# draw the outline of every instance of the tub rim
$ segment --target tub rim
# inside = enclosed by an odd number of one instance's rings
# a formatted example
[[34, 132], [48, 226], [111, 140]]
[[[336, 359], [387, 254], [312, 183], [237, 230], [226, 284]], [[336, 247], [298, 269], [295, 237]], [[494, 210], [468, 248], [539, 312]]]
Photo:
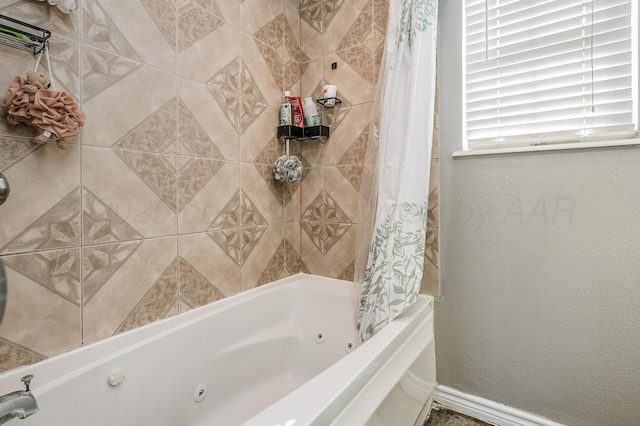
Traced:
[[22, 366], [0, 373], [0, 394], [11, 392], [21, 387], [20, 378], [26, 374], [35, 374], [32, 389], [35, 396], [43, 395], [62, 383], [85, 372], [103, 363], [108, 360], [172, 333], [188, 327], [192, 324], [251, 300], [258, 298], [265, 294], [274, 292], [286, 286], [290, 289], [310, 289], [322, 292], [352, 297], [355, 287], [353, 282], [304, 273], [299, 273], [227, 297], [174, 316], [162, 319], [50, 357], [36, 363]]

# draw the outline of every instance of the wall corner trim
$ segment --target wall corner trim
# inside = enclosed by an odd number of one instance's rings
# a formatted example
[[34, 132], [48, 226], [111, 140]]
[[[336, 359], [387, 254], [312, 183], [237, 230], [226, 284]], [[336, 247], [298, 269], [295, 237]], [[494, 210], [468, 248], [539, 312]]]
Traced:
[[482, 398], [461, 392], [457, 390], [446, 386], [438, 385], [435, 392], [434, 401], [441, 406], [498, 426], [563, 426], [563, 425], [533, 414], [514, 408], [510, 407]]

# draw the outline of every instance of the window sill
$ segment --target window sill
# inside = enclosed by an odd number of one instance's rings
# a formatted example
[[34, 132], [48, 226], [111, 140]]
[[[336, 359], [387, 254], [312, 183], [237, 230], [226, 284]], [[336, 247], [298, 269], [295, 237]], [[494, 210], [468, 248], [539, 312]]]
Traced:
[[640, 145], [640, 138], [634, 138], [632, 139], [625, 139], [604, 141], [584, 142], [560, 144], [556, 144], [532, 146], [525, 146], [502, 148], [483, 149], [470, 151], [456, 151], [451, 156], [455, 158], [459, 157], [480, 156], [503, 154], [553, 151], [598, 148], [623, 146]]

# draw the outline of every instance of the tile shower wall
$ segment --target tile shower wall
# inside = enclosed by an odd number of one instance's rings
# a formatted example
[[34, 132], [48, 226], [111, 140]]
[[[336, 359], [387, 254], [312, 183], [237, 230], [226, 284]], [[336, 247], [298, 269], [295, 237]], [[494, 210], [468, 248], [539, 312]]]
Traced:
[[[312, 273], [351, 280], [353, 278], [358, 202], [358, 196], [364, 168], [364, 160], [373, 112], [374, 91], [381, 62], [388, 15], [388, 0], [300, 0], [302, 61], [301, 96], [320, 97], [323, 84], [336, 84], [343, 104], [339, 109], [329, 111], [324, 118], [331, 128], [331, 136], [324, 145], [316, 142], [302, 142], [300, 148], [304, 163], [308, 168], [301, 185], [300, 206], [300, 252], [304, 263]], [[438, 294], [438, 147], [436, 130], [433, 150], [425, 270], [426, 279], [422, 291]], [[335, 62], [337, 69], [331, 69]]]
[[[0, 169], [11, 182], [12, 194], [0, 210], [0, 256], [8, 275], [8, 306], [0, 328], [0, 371], [27, 364], [208, 303], [290, 274], [309, 270], [300, 255], [300, 186], [282, 186], [272, 180], [271, 164], [284, 150], [275, 137], [277, 110], [284, 88], [300, 92], [300, 74], [309, 67], [310, 57], [300, 51], [300, 17], [297, 0], [76, 0], [80, 7], [68, 16], [42, 2], [27, 0], [0, 0], [0, 13], [42, 26], [54, 32], [51, 43], [52, 65], [58, 86], [74, 95], [88, 116], [81, 136], [62, 151], [53, 144], [41, 146], [31, 142], [34, 130], [0, 121]], [[0, 81], [5, 85], [34, 66], [33, 56], [0, 46]], [[327, 201], [340, 196], [327, 194]]]
[[[0, 118], [0, 169], [12, 183], [12, 194], [0, 210], [0, 257], [8, 274], [9, 296], [4, 320], [0, 325], [0, 371], [28, 364], [298, 272], [308, 272], [347, 279], [353, 278], [357, 203], [386, 22], [387, 0], [130, 0], [82, 0], [71, 16], [33, 0], [0, 0], [0, 12], [52, 30], [52, 65], [58, 85], [74, 95], [88, 116], [81, 136], [62, 151], [53, 144], [42, 146], [32, 143], [33, 129], [10, 126]], [[272, 162], [285, 151], [274, 135], [283, 90], [317, 98], [326, 82], [338, 85], [343, 106], [325, 117], [333, 133], [327, 143], [293, 142], [290, 149], [301, 158], [306, 169], [301, 183], [284, 186], [272, 180]], [[427, 272], [437, 278], [437, 150], [434, 146], [429, 230]], [[14, 75], [22, 75], [35, 64], [32, 56], [0, 46], [0, 78], [7, 86]]]

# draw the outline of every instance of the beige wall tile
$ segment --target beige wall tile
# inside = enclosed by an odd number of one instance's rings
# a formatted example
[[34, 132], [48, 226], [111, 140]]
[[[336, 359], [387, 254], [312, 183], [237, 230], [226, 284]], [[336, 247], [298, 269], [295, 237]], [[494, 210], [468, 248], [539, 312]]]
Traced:
[[83, 185], [95, 198], [118, 218], [144, 237], [153, 237], [175, 235], [177, 227], [177, 156], [91, 147], [84, 146], [83, 151]]
[[[311, 274], [322, 275], [324, 274], [324, 260], [322, 252], [314, 242], [307, 231], [303, 229], [300, 233], [300, 256], [302, 261], [306, 266]], [[303, 227], [311, 225], [315, 227], [322, 227], [322, 223], [312, 223], [308, 224], [302, 223]]]
[[[115, 144], [151, 116], [155, 114], [177, 95], [175, 75], [170, 74], [151, 67], [142, 66], [124, 76], [117, 76], [117, 80], [111, 85], [103, 89], [88, 101], [83, 103], [83, 109], [87, 115], [87, 119], [83, 132], [83, 141], [84, 145], [103, 146], [111, 146]], [[168, 126], [166, 133], [176, 130]], [[87, 90], [86, 77], [83, 90]], [[84, 69], [85, 77], [88, 72]], [[97, 86], [91, 90], [98, 90]]]
[[[180, 212], [178, 218], [178, 233], [182, 234], [194, 232], [204, 232], [214, 227], [219, 229], [221, 221], [228, 224], [224, 227], [239, 227], [225, 216], [226, 212], [225, 207], [240, 189], [240, 164], [232, 162], [222, 162], [216, 173], [211, 176], [201, 173], [194, 177], [190, 177], [187, 173], [179, 175], [179, 193], [185, 188], [194, 195], [184, 199], [185, 205], [180, 205]], [[198, 159], [200, 163], [218, 163], [211, 160]], [[209, 170], [213, 171], [219, 165], [210, 164]], [[209, 177], [204, 181], [203, 176]]]
[[282, 184], [275, 182], [272, 172], [272, 166], [261, 166], [250, 164], [242, 163], [240, 169], [240, 186], [243, 192], [259, 212], [269, 224], [284, 222], [284, 198]]
[[241, 54], [241, 31], [236, 27], [229, 24], [223, 24], [194, 43], [180, 52], [178, 57], [179, 65], [179, 74], [183, 77], [198, 81], [203, 83], [208, 81], [221, 71], [227, 65]]
[[[356, 227], [349, 224], [344, 224], [349, 227], [332, 246], [326, 253], [324, 257], [324, 275], [333, 278], [338, 278], [352, 265], [355, 260]], [[349, 271], [346, 272], [348, 275]]]
[[[303, 18], [300, 23], [300, 31], [301, 35], [300, 40], [300, 47], [302, 52], [311, 60], [321, 58], [323, 55], [323, 39], [321, 31], [314, 27], [314, 24], [318, 25], [319, 20], [314, 20], [315, 7], [320, 7], [315, 5], [313, 8], [306, 8], [301, 11]], [[320, 4], [320, 0], [314, 0], [316, 4]]]
[[301, 221], [315, 221], [322, 222], [324, 219], [324, 210], [318, 207], [322, 205], [324, 201], [324, 196], [323, 192], [324, 186], [324, 168], [313, 168], [304, 171], [307, 175], [301, 186], [301, 199], [300, 203], [301, 213]]
[[319, 58], [311, 59], [308, 63], [308, 65], [304, 67], [304, 72], [301, 77], [301, 86], [300, 92], [302, 98], [310, 96], [315, 100], [320, 97], [321, 88], [324, 83], [323, 78], [323, 61], [321, 57]]
[[318, 139], [300, 141], [300, 154], [302, 162], [305, 167], [317, 168], [323, 164], [325, 148], [324, 143]]
[[[243, 250], [243, 262], [241, 276], [242, 284], [241, 286], [243, 291], [253, 288], [260, 282], [263, 275], [269, 275], [275, 277], [273, 268], [269, 268], [274, 264], [277, 264], [277, 270], [282, 270], [284, 261], [282, 254], [278, 250], [284, 238], [284, 224], [269, 225], [259, 232], [255, 232], [253, 229], [249, 228], [244, 231], [245, 238]], [[276, 262], [271, 262], [275, 258]]]
[[284, 235], [285, 243], [285, 250], [284, 267], [286, 275], [292, 275], [301, 272], [309, 273], [309, 270], [302, 260], [301, 253], [301, 228], [299, 222], [285, 223]]
[[240, 4], [241, 22], [241, 27], [243, 32], [253, 35], [272, 21], [283, 13], [283, 3], [279, 1], [269, 0], [245, 0]]
[[284, 98], [283, 91], [289, 89], [283, 89], [283, 72], [282, 65], [276, 51], [263, 43], [246, 34], [242, 34], [242, 58], [248, 70], [254, 78], [255, 83], [265, 99], [267, 104], [278, 108]]
[[355, 222], [358, 214], [358, 205], [359, 193], [339, 169], [335, 167], [326, 167], [324, 174], [324, 187], [326, 192], [330, 198], [326, 201], [328, 209], [335, 209], [335, 212], [330, 213], [329, 210], [325, 213], [325, 222], [350, 223]]
[[0, 152], [2, 152], [2, 156], [0, 156], [0, 171], [5, 171], [19, 162], [34, 151], [43, 147], [44, 146], [32, 140], [29, 140], [16, 137], [6, 136], [0, 136]]
[[254, 162], [267, 165], [272, 164], [278, 156], [278, 142], [276, 138], [277, 134], [277, 127], [279, 123], [279, 110], [273, 107], [268, 107], [262, 112], [240, 136], [241, 154], [241, 161], [246, 162]]
[[[341, 45], [344, 41], [351, 46], [369, 42], [369, 38], [371, 30], [373, 9], [371, 0], [354, 0], [343, 2], [334, 17], [325, 27], [323, 37], [325, 55], [335, 52]], [[342, 47], [346, 46], [343, 43]]]
[[[177, 249], [176, 237], [145, 240], [134, 250], [110, 277], [84, 305], [84, 343], [90, 343], [103, 339], [124, 330], [151, 322], [164, 317], [164, 313], [172, 308], [171, 296], [177, 297], [177, 269], [176, 265]], [[83, 252], [86, 258], [96, 247], [84, 247]]]
[[121, 56], [172, 72], [176, 72], [175, 33], [167, 33], [167, 28], [175, 28], [176, 22], [175, 11], [166, 10], [174, 13], [163, 13], [161, 18], [155, 14], [160, 11], [153, 8], [147, 9], [149, 3], [135, 0], [123, 3], [117, 0], [97, 0], [85, 2], [83, 25], [84, 42], [94, 47], [106, 50]]
[[[297, 222], [300, 220], [301, 210], [301, 188], [302, 182], [293, 183], [283, 183], [284, 189], [285, 204], [284, 213], [284, 222]], [[311, 169], [303, 169], [303, 181], [305, 178], [305, 174]]]
[[325, 151], [324, 164], [328, 166], [334, 166], [340, 164], [362, 164], [364, 161], [369, 133], [369, 128], [372, 120], [373, 108], [373, 103], [367, 103], [362, 105], [358, 105], [351, 107], [349, 113], [339, 122], [331, 128], [332, 132], [330, 137], [325, 144]]
[[[198, 233], [178, 236], [179, 256], [216, 288], [223, 293], [226, 297], [236, 294], [240, 292], [240, 265], [236, 263], [216, 241], [219, 241], [218, 236], [222, 236], [223, 231], [216, 231], [205, 233]], [[181, 303], [181, 311], [185, 311]]]
[[[325, 56], [323, 65], [324, 73], [324, 78], [328, 84], [332, 84], [337, 86], [340, 96], [349, 99], [352, 105], [372, 102], [374, 97], [374, 87], [371, 81], [361, 74], [342, 58], [334, 53]], [[337, 63], [336, 71], [331, 69], [331, 63]]]
[[[178, 124], [179, 125], [180, 155], [200, 157], [223, 160], [240, 160], [240, 137], [237, 127], [239, 123], [237, 109], [229, 111], [228, 95], [222, 91], [191, 80], [180, 78], [180, 96]], [[232, 99], [238, 100], [237, 96]]]
[[196, 268], [183, 258], [179, 258], [179, 272], [180, 294], [179, 303], [176, 307], [176, 314], [178, 310], [181, 313], [193, 308], [209, 304], [226, 297], [221, 291], [201, 274]]
[[225, 17], [217, 2], [213, 1], [203, 2], [189, 1], [191, 2], [183, 2], [178, 5], [178, 36], [177, 43], [179, 52], [183, 51], [209, 34], [225, 24], [228, 18]]
[[[54, 35], [49, 42], [50, 57], [56, 90], [64, 91], [72, 95], [77, 102], [80, 100], [80, 42]], [[50, 79], [50, 74], [44, 66], [40, 66], [38, 73]], [[40, 63], [44, 65], [44, 59]]]
[[219, 8], [221, 13], [224, 18], [225, 22], [233, 25], [239, 27], [242, 25], [241, 16], [241, 1], [225, 0], [216, 0], [216, 3]]
[[[16, 152], [15, 163], [2, 171], [10, 183], [11, 192], [6, 202], [2, 206], [2, 218], [0, 225], [0, 253], [4, 254], [29, 251], [39, 249], [49, 249], [79, 245], [79, 220], [80, 206], [79, 202], [80, 170], [80, 145], [69, 145], [66, 150], [59, 150], [55, 144], [51, 143], [30, 152]], [[24, 140], [6, 140], [4, 146], [10, 148], [30, 143]], [[2, 156], [8, 155], [8, 151], [4, 150]], [[58, 234], [56, 230], [58, 226], [62, 227]]]
[[[81, 313], [79, 301], [80, 290], [79, 285], [79, 259], [80, 251], [78, 247], [70, 250], [48, 251], [3, 257], [7, 279], [7, 302], [4, 317], [0, 327], [0, 337], [44, 357], [50, 357], [77, 348], [81, 345]], [[56, 265], [56, 259], [61, 260], [57, 268], [50, 265]], [[0, 369], [5, 370], [3, 360], [0, 364]]]

